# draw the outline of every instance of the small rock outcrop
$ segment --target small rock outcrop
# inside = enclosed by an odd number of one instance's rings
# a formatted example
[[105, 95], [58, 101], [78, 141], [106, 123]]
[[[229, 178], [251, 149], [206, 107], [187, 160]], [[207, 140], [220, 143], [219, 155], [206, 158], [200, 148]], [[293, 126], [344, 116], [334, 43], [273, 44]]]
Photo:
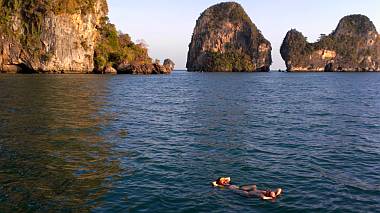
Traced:
[[110, 65], [107, 65], [104, 69], [102, 74], [113, 74], [111, 75], [117, 74], [117, 70]]
[[270, 42], [266, 40], [262, 34], [253, 23], [240, 4], [232, 2], [227, 2], [214, 5], [203, 12], [197, 21], [189, 48], [187, 63], [186, 68], [190, 71], [223, 72], [242, 72], [269, 71], [272, 62], [271, 53], [272, 48]]
[[100, 26], [101, 20], [105, 18], [108, 12], [106, 0], [90, 0], [86, 1], [74, 0], [58, 0], [40, 1], [24, 0], [22, 1], [0, 1], [1, 6], [0, 31], [0, 68], [1, 72], [17, 72], [68, 73], [83, 73], [92, 72], [94, 65], [93, 57], [97, 39], [99, 35], [97, 28]]
[[175, 67], [175, 63], [170, 59], [165, 59], [163, 64], [164, 68], [168, 71], [173, 71]]
[[170, 62], [169, 61], [173, 63], [167, 64], [165, 64], [165, 61], [163, 65], [157, 62], [151, 63], [122, 63], [117, 66], [117, 73], [120, 74], [127, 74], [140, 75], [161, 74], [170, 74], [174, 69], [174, 63], [169, 59], [164, 60], [168, 62]]
[[282, 57], [285, 61], [288, 71], [292, 72], [303, 71], [311, 71], [330, 72], [339, 71], [343, 72], [362, 71], [380, 71], [380, 37], [374, 25], [367, 16], [360, 15], [350, 15], [341, 19], [336, 29], [331, 34], [327, 35], [322, 34], [319, 40], [314, 43], [308, 43], [306, 38], [301, 33], [294, 29], [290, 30], [286, 36], [281, 47], [281, 53]]

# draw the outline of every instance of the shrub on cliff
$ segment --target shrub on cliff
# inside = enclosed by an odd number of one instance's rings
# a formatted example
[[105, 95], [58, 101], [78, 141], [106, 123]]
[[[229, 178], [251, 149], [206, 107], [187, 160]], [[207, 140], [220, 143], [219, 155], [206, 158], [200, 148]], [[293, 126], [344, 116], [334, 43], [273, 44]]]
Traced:
[[152, 59], [148, 55], [148, 51], [143, 45], [132, 42], [130, 37], [128, 34], [118, 33], [116, 29], [115, 25], [111, 24], [108, 19], [105, 19], [100, 30], [100, 38], [97, 44], [95, 51], [94, 59], [95, 65], [95, 71], [100, 72], [108, 65], [115, 67], [119, 64], [125, 61], [128, 61], [128, 63], [138, 63], [136, 64], [152, 63]]
[[204, 69], [210, 71], [217, 72], [221, 70], [230, 70], [236, 72], [246, 71], [253, 70], [255, 69], [254, 65], [248, 55], [241, 53], [240, 54], [237, 50], [236, 52], [231, 51], [231, 52], [224, 53], [214, 52], [210, 52], [206, 53], [208, 58], [210, 62]]

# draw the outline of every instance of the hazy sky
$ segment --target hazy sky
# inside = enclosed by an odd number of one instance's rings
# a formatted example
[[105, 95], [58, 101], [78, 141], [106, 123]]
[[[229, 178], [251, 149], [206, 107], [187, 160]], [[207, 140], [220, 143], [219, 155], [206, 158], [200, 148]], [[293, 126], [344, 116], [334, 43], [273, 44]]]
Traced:
[[[196, 21], [200, 14], [207, 8], [212, 5], [223, 1], [213, 0], [108, 0], [109, 6], [109, 16], [112, 23], [116, 24], [118, 29], [130, 35], [134, 41], [143, 39], [149, 44], [149, 52], [152, 58], [156, 58], [162, 60], [166, 58], [170, 58], [177, 64], [176, 69], [185, 69], [188, 47]], [[268, 0], [237, 0], [244, 8], [253, 21], [263, 33], [266, 38], [272, 43], [273, 49], [272, 54], [274, 63], [271, 68], [275, 70], [280, 68], [284, 69], [285, 65], [280, 55], [279, 51], [282, 41], [288, 30], [295, 28], [300, 31], [307, 37], [309, 41], [315, 41], [321, 33], [328, 34], [335, 29], [340, 19], [344, 16], [351, 14], [362, 14], [367, 16], [374, 22], [379, 32], [380, 28], [380, 0]]]

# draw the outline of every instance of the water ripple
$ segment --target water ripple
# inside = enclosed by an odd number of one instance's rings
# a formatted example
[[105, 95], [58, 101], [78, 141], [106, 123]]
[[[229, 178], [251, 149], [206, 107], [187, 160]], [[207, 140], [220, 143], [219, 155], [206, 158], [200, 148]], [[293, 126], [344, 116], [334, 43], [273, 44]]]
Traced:
[[[380, 75], [373, 73], [364, 73], [343, 75], [339, 73], [259, 73], [255, 74], [233, 73], [187, 73], [179, 72], [169, 76], [94, 76], [88, 75], [42, 76], [0, 75], [0, 177], [0, 212], [48, 211], [77, 212], [237, 212], [245, 211], [266, 212], [372, 212], [380, 207], [380, 162], [380, 150], [379, 117], [380, 97], [379, 89]], [[236, 184], [256, 184], [262, 189], [282, 187], [285, 191], [285, 195], [275, 202], [264, 202], [239, 196], [230, 191], [210, 188], [210, 181], [222, 175], [232, 176]]]

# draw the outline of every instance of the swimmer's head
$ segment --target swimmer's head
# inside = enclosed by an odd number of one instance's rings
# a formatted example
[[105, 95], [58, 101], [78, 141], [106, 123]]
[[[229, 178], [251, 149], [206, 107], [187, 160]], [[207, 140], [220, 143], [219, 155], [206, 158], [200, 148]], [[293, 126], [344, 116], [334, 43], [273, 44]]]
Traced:
[[272, 191], [270, 193], [270, 197], [275, 198], [276, 198], [276, 193]]
[[231, 178], [229, 177], [221, 177], [217, 179], [216, 183], [219, 185], [225, 186], [230, 184], [231, 182]]

